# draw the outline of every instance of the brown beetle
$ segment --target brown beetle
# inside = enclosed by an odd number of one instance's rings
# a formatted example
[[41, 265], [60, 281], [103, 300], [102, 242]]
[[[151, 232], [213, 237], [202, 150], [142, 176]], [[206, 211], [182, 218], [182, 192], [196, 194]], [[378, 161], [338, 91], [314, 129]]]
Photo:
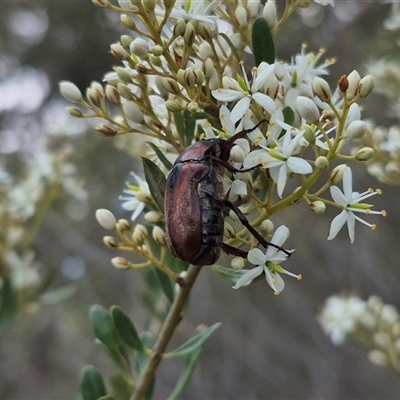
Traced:
[[267, 241], [253, 228], [239, 209], [231, 202], [223, 199], [223, 190], [222, 181], [225, 167], [233, 172], [244, 172], [253, 169], [237, 170], [228, 163], [230, 150], [235, 144], [235, 140], [243, 137], [258, 127], [261, 123], [250, 129], [241, 131], [227, 140], [218, 138], [200, 141], [187, 148], [177, 159], [167, 179], [165, 195], [165, 219], [167, 243], [172, 254], [177, 258], [195, 265], [210, 265], [216, 262], [220, 255], [221, 249], [227, 253], [243, 257], [247, 257], [247, 252], [223, 243], [224, 219], [223, 208], [227, 207], [232, 209], [238, 216], [241, 221], [264, 247], [271, 245], [280, 249], [289, 255], [290, 253]]

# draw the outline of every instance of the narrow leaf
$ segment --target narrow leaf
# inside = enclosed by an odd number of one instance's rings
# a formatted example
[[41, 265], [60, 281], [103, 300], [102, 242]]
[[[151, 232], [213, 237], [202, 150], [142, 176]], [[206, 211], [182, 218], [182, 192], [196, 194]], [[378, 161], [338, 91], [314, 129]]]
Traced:
[[4, 277], [2, 283], [2, 287], [0, 293], [0, 336], [10, 327], [14, 320], [17, 313], [18, 305], [16, 296], [13, 289], [11, 279], [8, 277]]
[[187, 147], [191, 145], [195, 133], [196, 121], [193, 117], [192, 119], [190, 112], [187, 110], [184, 111], [185, 129], [185, 142], [184, 140], [185, 147]]
[[247, 271], [245, 270], [235, 270], [231, 268], [227, 268], [217, 265], [213, 265], [212, 267], [211, 265], [211, 270], [221, 277], [227, 280], [232, 284], [236, 284], [237, 280]]
[[196, 334], [192, 337], [184, 344], [173, 351], [168, 353], [164, 354], [164, 358], [174, 358], [186, 356], [194, 351], [204, 344], [214, 333], [221, 325], [221, 323], [216, 323], [208, 328], [203, 330]]
[[226, 42], [230, 48], [230, 51], [231, 49], [233, 55], [235, 56], [238, 61], [241, 61], [241, 58], [238, 53], [236, 48], [233, 44], [228, 36], [224, 33], [219, 33], [218, 35], [222, 37]]
[[130, 400], [133, 392], [134, 384], [133, 386], [133, 381], [131, 379], [127, 379], [127, 377], [120, 373], [119, 373], [115, 375], [110, 379], [113, 389], [113, 393], [115, 398], [119, 400]]
[[103, 379], [99, 371], [94, 367], [89, 365], [84, 367], [81, 374], [80, 383], [80, 388], [83, 400], [97, 400], [107, 394], [106, 391]]
[[186, 143], [185, 142], [185, 127], [184, 116], [182, 112], [175, 112], [174, 114], [173, 112], [174, 124], [175, 126], [179, 137], [182, 144]]
[[266, 62], [269, 64], [273, 64], [275, 61], [275, 49], [273, 40], [271, 32], [267, 22], [264, 17], [258, 17], [254, 22], [252, 29], [252, 42], [253, 52], [255, 60], [255, 65], [259, 66], [261, 62]]
[[105, 395], [107, 396], [103, 396], [99, 398], [97, 399], [99, 400], [115, 400], [115, 397], [114, 397], [110, 395]]
[[[295, 114], [292, 108], [288, 106], [287, 106], [283, 108], [282, 111], [284, 118], [284, 122], [289, 125], [293, 125], [295, 118]], [[286, 131], [283, 128], [280, 133], [278, 138], [280, 138], [284, 135]]]
[[142, 156], [143, 167], [146, 180], [147, 184], [148, 182], [150, 192], [154, 200], [159, 211], [164, 212], [164, 196], [166, 183], [166, 179], [164, 174], [158, 166], [150, 160]]
[[106, 347], [113, 351], [118, 347], [119, 343], [119, 338], [115, 329], [115, 327], [109, 311], [103, 307], [99, 305], [93, 305], [90, 309], [89, 314], [89, 318], [93, 327], [95, 335]]
[[172, 304], [174, 300], [174, 284], [168, 276], [162, 271], [158, 268], [154, 267], [154, 272], [160, 285], [160, 287], [163, 292], [167, 298], [170, 304]]
[[150, 142], [146, 142], [154, 151], [159, 159], [165, 167], [168, 171], [169, 170], [172, 168], [172, 164], [165, 156], [162, 152], [154, 143]]
[[144, 348], [136, 329], [133, 323], [129, 317], [124, 313], [122, 309], [117, 306], [112, 306], [110, 310], [112, 319], [116, 330], [124, 343], [133, 349], [140, 351], [144, 351]]

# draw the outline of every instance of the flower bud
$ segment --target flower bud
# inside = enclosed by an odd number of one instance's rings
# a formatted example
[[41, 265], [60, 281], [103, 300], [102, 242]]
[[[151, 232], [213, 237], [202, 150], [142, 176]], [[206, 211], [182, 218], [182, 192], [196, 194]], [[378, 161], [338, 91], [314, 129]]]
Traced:
[[303, 136], [306, 141], [311, 144], [314, 144], [316, 138], [314, 130], [312, 129], [310, 125], [306, 124], [303, 124], [302, 126], [302, 130], [304, 130], [304, 134]]
[[136, 29], [136, 25], [132, 18], [126, 14], [122, 14], [120, 17], [120, 20], [123, 27], [130, 30], [135, 31]]
[[130, 72], [126, 69], [121, 67], [117, 67], [116, 70], [117, 75], [120, 80], [125, 83], [132, 83], [132, 76]]
[[126, 231], [130, 231], [132, 227], [131, 222], [126, 219], [119, 219], [117, 223], [117, 230], [121, 232]]
[[165, 103], [167, 110], [173, 113], [182, 111], [183, 107], [182, 106], [178, 101], [174, 100], [167, 100]]
[[326, 206], [322, 201], [315, 201], [310, 204], [310, 209], [314, 212], [318, 214], [325, 212]]
[[141, 58], [144, 58], [148, 56], [149, 50], [149, 46], [148, 42], [144, 39], [140, 37], [139, 37], [135, 39], [134, 39], [130, 45], [130, 51], [134, 54]]
[[191, 113], [197, 112], [199, 110], [199, 106], [197, 102], [195, 101], [191, 101], [187, 106], [187, 110]]
[[96, 7], [101, 8], [108, 8], [110, 4], [111, 3], [107, 0], [92, 0], [92, 2]]
[[116, 224], [117, 222], [115, 217], [112, 212], [106, 209], [99, 209], [95, 211], [95, 216], [99, 224], [104, 228], [108, 230], [113, 230], [116, 228]]
[[110, 52], [112, 55], [114, 57], [119, 60], [127, 60], [129, 57], [129, 55], [125, 50], [121, 44], [115, 43], [110, 46]]
[[174, 37], [176, 37], [181, 36], [184, 32], [186, 27], [186, 23], [184, 19], [179, 19], [175, 25], [173, 31]]
[[184, 72], [183, 78], [186, 85], [186, 86], [191, 87], [195, 87], [196, 85], [196, 75], [193, 69], [189, 67]]
[[154, 11], [156, 4], [156, 0], [145, 0], [144, 2], [143, 0], [143, 5], [145, 9], [145, 10], [150, 11]]
[[160, 227], [156, 226], [154, 226], [152, 233], [153, 238], [156, 242], [158, 244], [161, 246], [165, 246], [166, 244], [166, 238], [165, 233]]
[[231, 267], [235, 270], [242, 270], [245, 266], [246, 265], [246, 261], [244, 258], [240, 257], [236, 257], [231, 260]]
[[268, 0], [264, 7], [263, 12], [263, 16], [267, 22], [268, 25], [270, 29], [272, 29], [276, 26], [277, 22], [277, 12], [275, 2], [273, 1]]
[[199, 54], [201, 58], [205, 59], [209, 57], [213, 57], [213, 52], [211, 47], [207, 42], [203, 42], [199, 47]]
[[207, 58], [204, 62], [202, 66], [202, 70], [203, 70], [205, 78], [207, 79], [211, 78], [212, 75], [215, 70], [215, 67], [213, 61], [212, 62], [211, 58]]
[[359, 161], [367, 161], [371, 159], [373, 157], [374, 153], [374, 149], [369, 147], [364, 147], [357, 152], [355, 158]]
[[163, 84], [163, 86], [169, 93], [174, 94], [178, 94], [182, 91], [180, 91], [179, 85], [175, 80], [168, 78], [164, 78], [162, 82]]
[[128, 260], [122, 257], [114, 257], [111, 261], [112, 264], [115, 268], [120, 269], [129, 269], [131, 264]]
[[67, 107], [67, 110], [68, 112], [71, 116], [79, 118], [84, 116], [84, 115], [82, 111], [76, 107]]
[[117, 85], [117, 91], [119, 92], [120, 96], [127, 100], [131, 100], [132, 98], [132, 93], [128, 86], [120, 82]]
[[118, 91], [114, 86], [110, 85], [106, 85], [106, 88], [105, 93], [109, 101], [115, 105], [119, 105], [120, 103], [120, 96]]
[[247, 26], [248, 24], [247, 16], [247, 12], [245, 8], [242, 6], [240, 5], [236, 7], [235, 14], [236, 21], [237, 21], [239, 26], [242, 27], [242, 28]]
[[96, 107], [100, 107], [101, 105], [101, 98], [95, 90], [91, 88], [88, 88], [86, 91], [86, 96], [88, 100], [92, 105]]
[[357, 95], [358, 91], [358, 86], [361, 79], [360, 75], [359, 74], [356, 70], [353, 70], [347, 77], [348, 83], [349, 81], [349, 86], [346, 92], [346, 94], [347, 98], [351, 100]]
[[118, 247], [118, 243], [114, 237], [110, 236], [104, 236], [103, 238], [103, 242], [107, 247], [112, 248], [116, 248]]
[[204, 82], [205, 79], [203, 71], [199, 68], [195, 68], [194, 71], [194, 72], [196, 76], [196, 83], [198, 86], [202, 86]]
[[264, 86], [265, 92], [268, 96], [274, 99], [276, 99], [276, 98], [278, 94], [280, 85], [278, 80], [275, 74], [270, 74], [267, 78]]
[[321, 101], [325, 102], [330, 100], [332, 96], [330, 88], [328, 83], [323, 79], [319, 77], [315, 77], [312, 84], [312, 87], [314, 95], [318, 97]]
[[369, 350], [368, 357], [369, 361], [373, 364], [380, 366], [387, 366], [389, 361], [385, 353], [384, 353], [380, 350], [374, 349], [370, 351]]
[[297, 110], [301, 117], [305, 119], [307, 123], [313, 123], [319, 120], [320, 115], [317, 107], [315, 103], [310, 99], [306, 97], [302, 96], [298, 96], [296, 100], [296, 104]]
[[365, 122], [360, 120], [355, 120], [350, 123], [347, 128], [345, 132], [348, 138], [353, 139], [359, 139], [363, 137], [367, 130], [367, 126]]
[[250, 0], [252, 1], [248, 1], [246, 6], [248, 13], [251, 18], [255, 18], [259, 16], [260, 8], [260, 1], [258, 0]]
[[237, 145], [234, 145], [230, 151], [230, 157], [234, 162], [243, 163], [244, 160], [246, 156], [246, 154], [241, 146]]
[[82, 101], [82, 95], [80, 91], [77, 86], [73, 83], [68, 81], [60, 81], [59, 86], [60, 92], [63, 97], [72, 102], [76, 102], [78, 103]]
[[142, 112], [139, 106], [135, 103], [131, 101], [127, 101], [123, 103], [122, 108], [125, 115], [128, 119], [135, 123], [140, 124], [144, 121], [144, 117]]
[[123, 46], [128, 49], [133, 41], [134, 40], [133, 37], [132, 37], [128, 35], [123, 35], [120, 37], [120, 41]]
[[202, 22], [199, 22], [197, 26], [197, 31], [200, 37], [205, 40], [212, 40], [214, 36], [213, 33], [208, 25]]
[[338, 86], [341, 92], [344, 93], [346, 92], [349, 86], [349, 82], [347, 78], [347, 76], [343, 75], [338, 81]]
[[149, 211], [144, 215], [144, 219], [149, 223], [154, 224], [163, 221], [164, 217], [163, 213], [162, 213], [158, 211]]
[[193, 45], [195, 37], [195, 33], [196, 34], [194, 25], [192, 23], [188, 23], [186, 26], [183, 36], [186, 45], [191, 46]]
[[361, 79], [359, 83], [358, 89], [360, 97], [364, 98], [368, 96], [369, 93], [373, 90], [374, 86], [374, 80], [372, 76], [371, 75], [367, 75]]
[[243, 42], [240, 33], [236, 33], [232, 35], [231, 34], [230, 39], [232, 44], [235, 49], [239, 49]]
[[315, 165], [318, 169], [322, 171], [326, 171], [329, 167], [329, 161], [326, 157], [322, 156], [319, 156], [315, 161]]
[[272, 221], [268, 219], [262, 222], [260, 227], [261, 231], [265, 237], [266, 236], [269, 235], [274, 229], [274, 225]]
[[[154, 47], [152, 51], [152, 54], [157, 57], [160, 57], [163, 53], [163, 47], [159, 45], [158, 45], [154, 46]], [[154, 58], [151, 60], [155, 60]], [[161, 66], [161, 63], [160, 64]]]
[[236, 213], [232, 210], [230, 210], [228, 215], [229, 215], [230, 218], [234, 221], [238, 221], [239, 219]]
[[329, 180], [331, 184], [336, 184], [340, 182], [342, 180], [344, 172], [347, 167], [347, 165], [345, 164], [340, 164], [333, 169], [330, 175], [330, 176]]
[[225, 221], [224, 224], [224, 236], [228, 238], [235, 238], [236, 236], [236, 232], [232, 225], [229, 223]]
[[109, 125], [104, 125], [104, 124], [96, 127], [95, 130], [100, 133], [107, 137], [114, 137], [117, 133], [117, 131], [113, 126]]
[[137, 224], [134, 229], [132, 236], [132, 239], [135, 245], [138, 246], [142, 246], [144, 242], [148, 236], [148, 233], [146, 229], [143, 225], [139, 224]]

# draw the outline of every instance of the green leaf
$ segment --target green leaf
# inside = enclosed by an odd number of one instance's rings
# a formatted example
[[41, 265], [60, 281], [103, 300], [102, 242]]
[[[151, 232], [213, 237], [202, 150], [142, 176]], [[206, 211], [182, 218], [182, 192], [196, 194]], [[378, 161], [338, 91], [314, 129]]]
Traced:
[[148, 182], [150, 192], [154, 200], [159, 211], [164, 212], [164, 196], [166, 183], [166, 179], [164, 174], [158, 166], [150, 160], [142, 156], [143, 167], [146, 180], [147, 184]]
[[258, 17], [254, 22], [252, 29], [252, 42], [253, 52], [255, 60], [255, 65], [259, 66], [261, 62], [266, 62], [269, 64], [273, 64], [275, 61], [275, 49], [273, 40], [271, 32], [267, 22], [264, 17]]
[[185, 147], [190, 146], [192, 143], [195, 132], [196, 125], [196, 121], [193, 117], [192, 119], [190, 112], [186, 110], [182, 113], [184, 113], [185, 125]]
[[[168, 398], [168, 400], [176, 400], [180, 399], [183, 393], [191, 379], [198, 362], [203, 351], [205, 343], [191, 352], [185, 359], [185, 364], [184, 369], [180, 376], [178, 381], [173, 391]], [[199, 328], [196, 330], [199, 331]]]
[[205, 112], [194, 112], [190, 114], [191, 118], [192, 118], [195, 120], [205, 119], [209, 122], [213, 124], [217, 124], [220, 122], [210, 114]]
[[99, 400], [115, 400], [115, 399], [114, 397], [110, 395], [105, 395], [107, 396], [103, 396], [99, 398], [97, 399]]
[[160, 285], [160, 287], [163, 292], [167, 298], [170, 304], [172, 304], [174, 300], [175, 295], [174, 290], [174, 282], [162, 271], [158, 268], [154, 267], [154, 272]]
[[[235, 284], [239, 278], [247, 272], [246, 270], [235, 270], [231, 268], [227, 268], [217, 265], [213, 265], [212, 267], [211, 265], [211, 270], [221, 277], [229, 281], [230, 283]], [[248, 285], [243, 285], [246, 286]]]
[[110, 379], [113, 389], [113, 393], [116, 399], [121, 400], [130, 400], [131, 397], [133, 392], [134, 386], [132, 381], [126, 378], [123, 374], [119, 373], [115, 375]]
[[73, 297], [77, 292], [77, 287], [75, 284], [71, 284], [62, 287], [58, 289], [44, 293], [40, 298], [40, 302], [45, 305], [59, 304], [60, 303]]
[[185, 125], [184, 116], [182, 112], [175, 112], [174, 114], [173, 112], [174, 124], [181, 142], [183, 144], [186, 142], [185, 137]]
[[93, 327], [95, 335], [106, 347], [113, 351], [117, 348], [120, 343], [119, 338], [109, 311], [103, 307], [99, 305], [93, 305], [89, 311], [89, 318]]
[[81, 373], [80, 384], [80, 389], [82, 394], [83, 400], [97, 400], [102, 397], [107, 395], [105, 385], [102, 377], [99, 371], [94, 367], [89, 365], [84, 367]]
[[165, 167], [168, 171], [169, 170], [172, 168], [172, 164], [165, 156], [162, 152], [155, 144], [150, 142], [146, 142], [154, 151], [159, 159]]
[[[295, 118], [295, 114], [292, 108], [288, 106], [287, 106], [283, 108], [282, 111], [284, 118], [284, 122], [289, 125], [293, 125]], [[284, 135], [286, 131], [283, 128], [280, 133], [278, 138], [280, 138]]]
[[241, 61], [241, 58], [238, 53], [236, 48], [233, 44], [228, 36], [224, 33], [220, 33], [217, 35], [220, 35], [226, 42], [230, 48], [230, 49], [232, 52], [232, 53], [238, 61]]
[[164, 358], [174, 358], [186, 356], [194, 351], [204, 344], [214, 333], [221, 325], [221, 323], [217, 323], [206, 329], [202, 328], [199, 333], [196, 334], [192, 337], [184, 344], [173, 351], [168, 353], [164, 354]]
[[136, 329], [133, 323], [129, 317], [124, 313], [122, 309], [117, 306], [112, 306], [110, 310], [112, 319], [116, 330], [121, 338], [123, 342], [131, 348], [140, 351], [145, 351]]
[[170, 270], [171, 269], [174, 272], [178, 274], [187, 270], [190, 264], [187, 262], [185, 262], [176, 258], [168, 251], [166, 254], [166, 264]]
[[17, 298], [12, 286], [11, 278], [7, 277], [3, 277], [2, 282], [2, 287], [0, 290], [0, 335], [2, 335], [12, 324], [17, 314], [18, 308]]

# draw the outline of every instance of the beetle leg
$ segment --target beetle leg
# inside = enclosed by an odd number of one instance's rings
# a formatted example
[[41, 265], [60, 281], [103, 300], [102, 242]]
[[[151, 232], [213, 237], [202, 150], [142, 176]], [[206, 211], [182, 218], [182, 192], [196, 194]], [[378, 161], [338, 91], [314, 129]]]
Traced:
[[225, 243], [222, 243], [221, 247], [223, 251], [227, 254], [230, 254], [238, 257], [247, 258], [247, 256], [248, 252], [245, 251], [235, 247], [229, 245]]
[[277, 249], [283, 251], [288, 257], [292, 254], [291, 253], [283, 248], [265, 240], [261, 234], [252, 226], [244, 215], [238, 207], [234, 204], [228, 200], [221, 200], [222, 204], [227, 207], [233, 210], [238, 217], [241, 222], [253, 235], [259, 242], [260, 244], [266, 248], [270, 246], [277, 248]]
[[225, 168], [233, 173], [248, 172], [260, 167], [262, 167], [262, 165], [261, 163], [249, 168], [243, 169], [238, 169], [234, 167], [228, 162], [221, 159], [217, 157], [213, 157], [212, 159], [215, 163], [219, 164]]

